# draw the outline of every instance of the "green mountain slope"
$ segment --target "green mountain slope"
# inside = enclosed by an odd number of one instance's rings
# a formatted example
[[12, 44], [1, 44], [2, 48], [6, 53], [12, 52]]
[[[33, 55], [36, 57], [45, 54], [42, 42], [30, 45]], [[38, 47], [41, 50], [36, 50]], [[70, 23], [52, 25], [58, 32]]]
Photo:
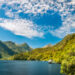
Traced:
[[[43, 48], [39, 48], [32, 50], [32, 51], [19, 54], [12, 57], [12, 59], [17, 60], [25, 60], [23, 59], [28, 60], [40, 60], [49, 61], [47, 60], [52, 59], [56, 62], [61, 63], [62, 61], [65, 57], [67, 55], [72, 52], [72, 53], [75, 52], [75, 34], [70, 34], [68, 35], [61, 41], [55, 45], [51, 47]], [[13, 59], [13, 57], [14, 57], [14, 58]]]
[[15, 43], [10, 41], [4, 42], [0, 41], [0, 58], [5, 58], [6, 60], [6, 58], [15, 54], [17, 54], [23, 52], [29, 51], [33, 49], [32, 48], [28, 46], [29, 45], [25, 43], [20, 45], [16, 44]]
[[7, 47], [11, 49], [15, 52], [18, 53], [28, 51], [32, 50], [30, 46], [29, 45], [25, 43], [20, 45], [18, 44], [13, 43], [15, 42], [8, 41], [3, 43], [7, 46], [9, 46]]
[[4, 44], [4, 43], [0, 41], [0, 58], [7, 57], [15, 54], [15, 52], [13, 51]]

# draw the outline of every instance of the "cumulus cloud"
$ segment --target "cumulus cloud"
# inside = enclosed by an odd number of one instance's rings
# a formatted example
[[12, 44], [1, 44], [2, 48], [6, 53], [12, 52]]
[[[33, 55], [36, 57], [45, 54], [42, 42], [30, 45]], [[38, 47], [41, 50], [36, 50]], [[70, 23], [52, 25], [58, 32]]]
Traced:
[[[75, 15], [75, 0], [0, 0], [0, 8], [6, 11], [6, 14], [8, 17], [12, 17], [17, 18], [18, 17], [19, 19], [18, 13], [22, 12], [25, 13], [29, 13], [30, 14], [31, 13], [35, 15], [37, 15], [39, 12], [42, 16], [43, 13], [47, 13], [48, 10], [55, 10], [53, 11], [58, 12], [61, 17], [62, 21], [62, 26], [59, 28], [55, 30], [49, 30], [49, 32], [56, 36], [61, 37], [63, 37], [67, 34], [75, 32], [74, 30], [75, 24], [75, 17], [74, 19]], [[4, 5], [6, 6], [3, 6]]]
[[0, 19], [0, 20], [4, 20], [2, 21], [4, 22], [1, 21], [0, 23], [0, 27], [2, 27], [13, 32], [13, 33], [17, 35], [21, 35], [29, 38], [38, 37], [43, 37], [44, 33], [39, 30], [38, 31], [38, 26], [36, 25], [32, 22], [28, 20], [19, 19], [11, 20], [6, 20]]

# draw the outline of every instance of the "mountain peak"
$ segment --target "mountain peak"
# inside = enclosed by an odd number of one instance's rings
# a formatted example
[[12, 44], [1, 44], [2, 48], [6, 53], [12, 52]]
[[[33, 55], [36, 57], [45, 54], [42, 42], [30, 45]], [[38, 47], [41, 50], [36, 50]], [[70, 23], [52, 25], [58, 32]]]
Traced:
[[29, 51], [33, 49], [26, 43], [21, 44], [17, 44], [14, 42], [10, 41], [6, 41], [4, 42], [0, 41], [0, 58], [6, 57], [19, 53]]
[[22, 43], [24, 44], [19, 44], [22, 46], [29, 45], [26, 43]]
[[42, 48], [52, 47], [54, 45], [51, 44], [49, 44], [45, 46]]
[[11, 41], [6, 41], [3, 43], [14, 44], [16, 43]]

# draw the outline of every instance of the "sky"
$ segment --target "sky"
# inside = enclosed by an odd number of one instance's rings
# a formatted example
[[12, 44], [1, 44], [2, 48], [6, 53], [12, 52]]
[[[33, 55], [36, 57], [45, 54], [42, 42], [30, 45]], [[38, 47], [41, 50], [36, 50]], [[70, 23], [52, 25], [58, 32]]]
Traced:
[[37, 48], [42, 47], [48, 44], [52, 44], [53, 45], [57, 43], [63, 39], [66, 35], [73, 33], [75, 33], [75, 0], [0, 0], [0, 40], [5, 41], [12, 41], [19, 44], [23, 43], [27, 43], [29, 45], [33, 48]]

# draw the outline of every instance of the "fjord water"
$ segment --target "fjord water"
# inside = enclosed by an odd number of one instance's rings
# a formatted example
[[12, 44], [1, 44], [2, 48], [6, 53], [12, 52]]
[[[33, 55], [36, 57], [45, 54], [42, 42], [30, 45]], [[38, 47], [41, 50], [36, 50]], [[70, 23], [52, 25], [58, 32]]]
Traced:
[[43, 62], [39, 61], [0, 61], [0, 75], [63, 75], [61, 74], [60, 73], [60, 65], [58, 64], [48, 64], [48, 62], [44, 62], [43, 60]]

